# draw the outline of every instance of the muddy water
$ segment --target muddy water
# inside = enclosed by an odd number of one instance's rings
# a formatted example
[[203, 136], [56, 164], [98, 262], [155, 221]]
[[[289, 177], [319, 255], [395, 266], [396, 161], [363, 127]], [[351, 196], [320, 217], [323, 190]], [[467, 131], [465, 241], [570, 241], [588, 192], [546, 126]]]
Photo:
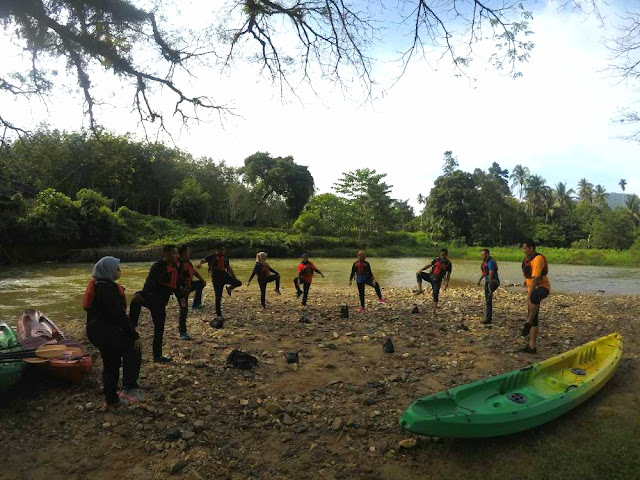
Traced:
[[[92, 269], [92, 264], [69, 264], [59, 263], [7, 268], [0, 269], [0, 318], [12, 322], [26, 308], [35, 307], [47, 313], [54, 319], [84, 319], [84, 313], [81, 307], [81, 298]], [[640, 294], [640, 268], [581, 266], [551, 264], [550, 275], [553, 291], [569, 293], [588, 292], [611, 294]], [[415, 271], [426, 263], [426, 259], [412, 258], [369, 258], [373, 272], [383, 288], [412, 288], [415, 284]], [[348, 282], [352, 259], [320, 258], [315, 260], [316, 265], [325, 275], [324, 279], [318, 276], [314, 281], [325, 286], [345, 286]], [[150, 263], [124, 263], [122, 267], [122, 282], [129, 296], [143, 285]], [[479, 261], [459, 260], [453, 259], [452, 285], [475, 283], [479, 277]], [[293, 294], [292, 280], [296, 273], [297, 259], [272, 259], [271, 264], [283, 277], [282, 294]], [[500, 277], [503, 285], [518, 284], [523, 280], [519, 263], [515, 262], [500, 262]], [[245, 284], [254, 264], [254, 259], [232, 259], [231, 264], [238, 276]], [[255, 279], [250, 288], [258, 289]], [[200, 271], [206, 276], [205, 267]]]

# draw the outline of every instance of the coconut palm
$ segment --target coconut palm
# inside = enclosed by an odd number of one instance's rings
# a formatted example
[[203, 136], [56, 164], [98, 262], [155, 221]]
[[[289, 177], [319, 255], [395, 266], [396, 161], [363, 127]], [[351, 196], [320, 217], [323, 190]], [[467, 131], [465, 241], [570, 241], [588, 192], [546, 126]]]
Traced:
[[637, 195], [633, 194], [626, 200], [626, 206], [629, 210], [633, 219], [634, 225], [636, 226], [640, 225], [640, 199]]
[[619, 183], [617, 184], [621, 187], [623, 194], [623, 203], [626, 203], [626, 199], [625, 192], [627, 183], [626, 179], [620, 179]]
[[603, 208], [607, 206], [607, 199], [609, 195], [604, 187], [600, 185], [596, 185], [596, 186], [593, 192], [593, 202], [599, 207]]
[[593, 202], [593, 186], [586, 178], [582, 178], [578, 183], [578, 196], [581, 203], [592, 204]]
[[425, 205], [420, 215], [420, 223], [422, 227], [424, 220], [424, 216], [426, 209], [427, 197], [423, 196], [422, 194], [418, 194], [417, 199], [418, 204], [421, 205]]
[[524, 167], [520, 164], [515, 166], [509, 178], [511, 181], [511, 190], [518, 188], [519, 195], [518, 197], [520, 202], [522, 202], [523, 192], [527, 184], [530, 174], [528, 167]]
[[548, 195], [549, 188], [546, 184], [546, 180], [538, 175], [533, 175], [528, 178], [526, 189], [526, 196], [527, 206], [530, 216], [533, 217], [539, 212], [544, 212], [546, 203], [545, 200], [545, 196]]
[[575, 192], [572, 188], [567, 189], [567, 185], [563, 182], [559, 182], [556, 186], [555, 193], [556, 201], [559, 208], [566, 209], [570, 209], [574, 204], [574, 200], [573, 196]]

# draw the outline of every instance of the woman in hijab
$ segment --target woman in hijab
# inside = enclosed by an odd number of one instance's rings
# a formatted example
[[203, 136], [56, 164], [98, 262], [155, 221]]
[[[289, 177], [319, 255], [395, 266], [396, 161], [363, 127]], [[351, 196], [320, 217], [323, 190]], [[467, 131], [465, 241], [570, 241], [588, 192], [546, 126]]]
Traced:
[[[138, 389], [138, 379], [141, 361], [141, 344], [139, 336], [126, 313], [126, 300], [123, 287], [115, 282], [121, 277], [120, 260], [110, 256], [98, 260], [94, 267], [91, 280], [87, 286], [83, 299], [83, 306], [87, 312], [87, 334], [90, 342], [99, 349], [103, 362], [103, 388], [107, 409], [119, 405], [122, 400], [131, 403], [144, 400]], [[122, 364], [123, 370], [123, 390], [118, 394], [119, 371]]]
[[255, 275], [257, 276], [261, 294], [261, 304], [263, 309], [266, 309], [266, 288], [268, 283], [275, 281], [275, 291], [279, 296], [280, 292], [279, 288], [280, 286], [280, 274], [271, 267], [267, 262], [267, 252], [259, 252], [256, 256], [256, 263], [247, 284], [248, 287]]

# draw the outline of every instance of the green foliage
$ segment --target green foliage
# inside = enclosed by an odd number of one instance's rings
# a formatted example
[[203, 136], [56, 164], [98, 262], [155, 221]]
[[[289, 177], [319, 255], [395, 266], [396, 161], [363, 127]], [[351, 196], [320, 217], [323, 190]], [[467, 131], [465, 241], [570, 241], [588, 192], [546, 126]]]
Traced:
[[191, 177], [184, 180], [178, 189], [176, 189], [171, 200], [171, 210], [176, 217], [181, 219], [190, 224], [202, 223], [206, 217], [207, 207], [211, 197], [202, 187], [195, 178]]
[[610, 248], [620, 250], [629, 248], [634, 242], [634, 234], [632, 217], [628, 210], [621, 209], [618, 209], [605, 215], [602, 215], [595, 219], [593, 226], [592, 242], [594, 247], [599, 248]]

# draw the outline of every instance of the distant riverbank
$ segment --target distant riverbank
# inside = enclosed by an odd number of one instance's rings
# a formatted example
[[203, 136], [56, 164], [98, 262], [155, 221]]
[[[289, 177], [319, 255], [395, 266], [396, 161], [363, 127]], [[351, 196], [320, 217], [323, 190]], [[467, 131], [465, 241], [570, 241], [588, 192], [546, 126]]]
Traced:
[[[285, 258], [298, 257], [305, 251], [316, 257], [353, 258], [358, 250], [365, 249], [370, 257], [387, 257], [391, 258], [436, 256], [441, 247], [447, 247], [453, 259], [477, 260], [482, 246], [456, 246], [443, 242], [436, 245], [427, 234], [419, 232], [389, 232], [372, 240], [358, 242], [357, 237], [341, 237], [301, 235], [292, 230], [218, 227], [212, 226], [189, 227], [175, 222], [168, 230], [141, 232], [137, 244], [75, 249], [65, 245], [56, 246], [16, 247], [10, 250], [0, 250], [0, 254], [8, 263], [17, 264], [36, 263], [45, 261], [94, 262], [106, 255], [113, 255], [128, 262], [149, 261], [157, 258], [160, 246], [166, 243], [188, 243], [196, 254], [200, 254], [211, 251], [218, 242], [224, 243], [230, 256], [244, 258], [253, 256], [260, 250], [267, 251], [272, 258]], [[596, 249], [549, 248], [541, 245], [538, 250], [553, 264], [608, 266], [640, 266], [640, 252], [637, 248], [623, 251]], [[492, 256], [501, 261], [522, 261], [523, 255], [520, 246], [491, 247]]]

